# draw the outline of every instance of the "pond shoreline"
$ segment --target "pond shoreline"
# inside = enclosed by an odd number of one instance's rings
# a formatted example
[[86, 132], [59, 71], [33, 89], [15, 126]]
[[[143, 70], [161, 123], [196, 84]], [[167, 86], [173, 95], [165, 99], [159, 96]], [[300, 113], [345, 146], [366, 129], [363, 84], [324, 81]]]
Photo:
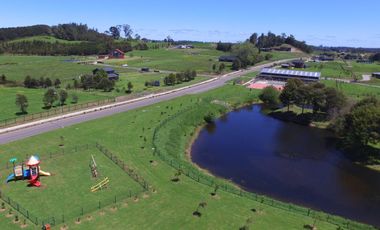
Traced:
[[[206, 167], [199, 164], [199, 159], [197, 160], [194, 159], [194, 147], [197, 140], [202, 135], [206, 134], [201, 132], [205, 130], [207, 124], [204, 123], [195, 128], [190, 139], [188, 141], [185, 152], [187, 161], [199, 170], [213, 176], [213, 177], [230, 182], [235, 186], [246, 191], [253, 192], [260, 194], [269, 196], [287, 202], [293, 203], [314, 209], [321, 210], [328, 213], [333, 213], [336, 215], [346, 215], [337, 213], [335, 211], [329, 210], [325, 208], [317, 207], [313, 204], [304, 203], [300, 200], [285, 199], [281, 195], [277, 196], [276, 193], [266, 193], [261, 190], [257, 190], [250, 187], [249, 184], [238, 182], [241, 180], [232, 175], [228, 176], [224, 174], [216, 173], [214, 165], [213, 166], [213, 172]], [[260, 104], [256, 103], [249, 105], [244, 105], [235, 110], [229, 111], [217, 118], [215, 122], [219, 124], [221, 117], [231, 113], [238, 112], [242, 111], [244, 114], [244, 110], [242, 108], [250, 106], [254, 107]], [[318, 134], [320, 131], [324, 133], [326, 130], [316, 127], [301, 125], [296, 123], [296, 126], [300, 125], [299, 129], [304, 129], [300, 127], [309, 127], [316, 131]], [[219, 157], [223, 157], [217, 154], [211, 158], [219, 158], [215, 163], [216, 165], [220, 161]], [[273, 119], [283, 121], [267, 114], [263, 114], [262, 116], [267, 116]], [[341, 157], [345, 158], [345, 156], [331, 156], [338, 159]], [[313, 153], [310, 153], [310, 156], [312, 156], [311, 160], [313, 160]], [[314, 160], [319, 160], [320, 155], [315, 157], [318, 157]], [[296, 154], [295, 159], [299, 157]], [[234, 178], [234, 182], [233, 180], [227, 178]], [[294, 122], [284, 121], [286, 122], [292, 123]], [[288, 159], [292, 161], [292, 157]], [[355, 162], [351, 161], [347, 158], [351, 163]], [[347, 218], [353, 218], [352, 216]], [[289, 153], [294, 153], [293, 151]], [[208, 154], [210, 154], [208, 150]], [[346, 162], [345, 160], [342, 161]]]

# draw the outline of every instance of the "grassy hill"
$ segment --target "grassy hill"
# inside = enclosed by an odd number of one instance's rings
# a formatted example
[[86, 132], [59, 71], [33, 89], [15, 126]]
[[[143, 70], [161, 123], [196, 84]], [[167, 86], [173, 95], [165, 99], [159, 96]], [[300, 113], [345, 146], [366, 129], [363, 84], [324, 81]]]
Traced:
[[70, 41], [56, 38], [52, 36], [45, 36], [41, 35], [43, 36], [35, 36], [23, 38], [15, 39], [10, 41], [6, 41], [9, 43], [13, 43], [22, 42], [27, 41], [25, 42], [39, 41], [53, 43], [59, 42], [57, 43], [72, 44], [77, 44], [86, 41]]

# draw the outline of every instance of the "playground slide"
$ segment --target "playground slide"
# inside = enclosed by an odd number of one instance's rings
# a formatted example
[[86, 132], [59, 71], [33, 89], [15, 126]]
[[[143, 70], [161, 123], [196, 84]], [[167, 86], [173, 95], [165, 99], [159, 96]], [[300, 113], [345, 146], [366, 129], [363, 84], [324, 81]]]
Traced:
[[38, 177], [39, 176], [31, 175], [31, 179], [29, 181], [30, 186], [40, 187], [41, 185], [40, 180], [39, 182]]
[[15, 179], [15, 177], [14, 173], [13, 173], [9, 175], [6, 180], [7, 183]]
[[43, 176], [51, 176], [51, 173], [43, 171], [44, 170], [39, 170], [39, 174]]
[[[16, 178], [13, 172], [12, 174], [11, 174], [7, 177], [6, 182], [9, 183], [11, 181], [15, 180]], [[23, 172], [23, 177], [25, 178], [29, 178], [30, 176], [30, 171], [29, 169], [25, 169]]]

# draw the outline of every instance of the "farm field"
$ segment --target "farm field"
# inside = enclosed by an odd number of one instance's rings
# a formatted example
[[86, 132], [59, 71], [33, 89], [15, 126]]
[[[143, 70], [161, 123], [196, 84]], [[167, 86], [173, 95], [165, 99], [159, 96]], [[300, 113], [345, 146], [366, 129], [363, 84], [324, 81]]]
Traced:
[[[39, 152], [42, 158], [48, 152], [59, 150], [60, 136], [65, 138], [65, 146], [73, 146], [92, 142], [96, 140], [111, 150], [119, 159], [123, 160], [140, 173], [158, 192], [149, 193], [148, 197], [139, 197], [139, 201], [128, 200], [128, 207], [122, 203], [118, 204], [116, 211], [105, 207], [103, 215], [97, 211], [90, 214], [91, 220], [83, 220], [81, 224], [74, 224], [75, 219], [67, 219], [66, 224], [71, 229], [113, 228], [144, 229], [209, 229], [216, 226], [220, 229], [237, 229], [245, 225], [259, 229], [300, 229], [306, 224], [313, 224], [313, 218], [293, 213], [222, 191], [218, 191], [218, 196], [213, 198], [210, 194], [214, 188], [199, 183], [183, 175], [179, 176], [179, 182], [170, 181], [177, 172], [163, 161], [157, 155], [153, 155], [152, 147], [153, 135], [155, 129], [164, 119], [172, 116], [190, 107], [197, 107], [197, 113], [183, 126], [178, 126], [177, 122], [169, 123], [162, 133], [164, 137], [173, 138], [173, 143], [166, 148], [171, 156], [178, 156], [181, 161], [186, 162], [185, 151], [200, 117], [211, 111], [217, 114], [225, 108], [219, 104], [227, 103], [233, 106], [257, 100], [258, 91], [252, 91], [237, 85], [229, 85], [203, 94], [187, 96], [128, 112], [115, 115], [101, 119], [87, 122], [0, 146], [0, 162], [4, 162], [15, 155], [22, 157], [26, 152], [30, 153]], [[317, 221], [318, 229], [336, 229], [337, 226], [321, 221]], [[206, 207], [199, 209], [202, 217], [196, 217], [191, 214], [198, 208], [200, 202], [206, 202]], [[55, 170], [46, 163], [40, 167], [47, 170]], [[48, 183], [48, 179], [55, 178], [42, 178], [42, 183]], [[27, 186], [16, 192], [23, 193]], [[58, 174], [63, 170], [56, 170]], [[165, 140], [160, 139], [159, 143]]]
[[[138, 51], [127, 52], [125, 60], [107, 60], [106, 63], [111, 64], [118, 65], [127, 64], [132, 67], [148, 67], [152, 69], [175, 71], [179, 72], [187, 70], [195, 70], [199, 73], [208, 73], [212, 72], [212, 65], [218, 62], [218, 57], [224, 54], [224, 53], [220, 51], [208, 49], [177, 49], [171, 48], [169, 49], [162, 49], [152, 50]], [[228, 70], [231, 65], [230, 63], [225, 63]]]
[[343, 92], [348, 96], [352, 97], [354, 99], [360, 99], [369, 96], [375, 96], [380, 97], [380, 88], [366, 86], [355, 84], [353, 84], [338, 82], [331, 80], [322, 80], [322, 84], [323, 83], [327, 86], [337, 88]]
[[320, 63], [308, 62], [306, 71], [316, 71], [321, 72], [323, 77], [336, 78], [342, 78], [353, 79], [352, 74], [353, 72], [360, 80], [363, 74], [371, 74], [374, 72], [380, 72], [380, 64], [369, 64], [357, 63], [353, 61], [344, 62], [342, 61], [334, 61], [332, 62], [324, 62]]
[[[16, 106], [15, 102], [17, 94], [22, 94], [27, 97], [29, 106], [27, 107], [28, 114], [39, 113], [37, 112], [48, 111], [43, 108], [43, 104], [42, 100], [46, 89], [29, 89], [21, 87], [0, 87], [0, 109], [1, 111], [0, 116], [0, 120], [2, 120], [17, 117], [17, 113], [21, 110]], [[66, 104], [71, 105], [72, 98], [70, 97], [75, 93], [78, 97], [78, 104], [94, 101], [106, 99], [110, 96], [90, 92], [86, 92], [79, 90], [68, 90], [68, 98]]]
[[82, 65], [75, 63], [69, 61], [72, 60], [78, 60], [78, 57], [58, 56], [57, 57], [51, 56], [26, 56], [0, 55], [0, 75], [3, 74], [10, 80], [22, 82], [28, 74], [30, 77], [38, 79], [41, 77], [47, 78], [48, 76], [53, 82], [55, 78], [56, 79], [60, 79], [63, 83], [71, 80], [77, 78], [82, 74], [89, 73], [94, 69], [94, 66], [86, 65]]

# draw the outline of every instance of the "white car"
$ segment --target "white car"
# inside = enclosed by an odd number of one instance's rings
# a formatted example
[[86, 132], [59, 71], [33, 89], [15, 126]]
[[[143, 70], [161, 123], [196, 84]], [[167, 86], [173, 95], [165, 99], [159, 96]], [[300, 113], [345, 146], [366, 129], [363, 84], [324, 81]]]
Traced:
[[128, 64], [123, 64], [122, 67], [128, 67]]

